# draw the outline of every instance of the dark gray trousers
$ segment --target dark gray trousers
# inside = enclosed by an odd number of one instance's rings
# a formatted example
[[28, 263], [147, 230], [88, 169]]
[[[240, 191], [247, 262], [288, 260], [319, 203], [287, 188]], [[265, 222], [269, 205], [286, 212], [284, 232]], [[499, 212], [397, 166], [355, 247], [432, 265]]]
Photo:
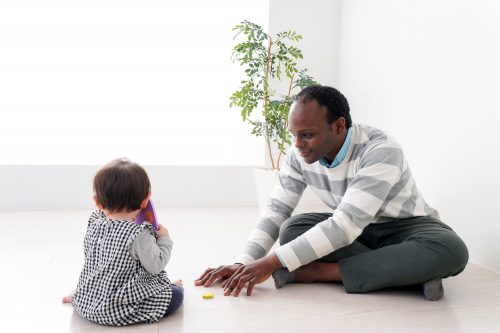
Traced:
[[[317, 260], [321, 262], [339, 262], [343, 285], [348, 293], [362, 293], [383, 288], [412, 285], [438, 278], [444, 278], [459, 274], [466, 266], [468, 259], [468, 251], [466, 245], [451, 228], [442, 222], [432, 217], [416, 217], [389, 222], [368, 225], [354, 243], [331, 253]], [[281, 227], [279, 236], [280, 244], [285, 244], [298, 237], [317, 224], [333, 215], [329, 213], [309, 213], [293, 216], [285, 221]]]

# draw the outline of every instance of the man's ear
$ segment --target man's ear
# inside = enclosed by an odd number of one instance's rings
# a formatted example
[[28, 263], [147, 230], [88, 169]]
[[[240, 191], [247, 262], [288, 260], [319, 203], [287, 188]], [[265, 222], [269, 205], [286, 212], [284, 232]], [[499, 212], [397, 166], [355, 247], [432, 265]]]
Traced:
[[334, 122], [335, 126], [335, 129], [337, 134], [341, 133], [345, 128], [345, 122], [346, 122], [344, 117], [340, 117]]
[[98, 200], [97, 195], [93, 195], [92, 198], [92, 199], [94, 202], [96, 206], [99, 210], [103, 210], [103, 208], [102, 204], [100, 204]]
[[143, 209], [146, 207], [149, 201], [151, 196], [151, 192], [148, 192], [147, 196], [146, 197], [141, 203], [141, 204], [140, 208]]

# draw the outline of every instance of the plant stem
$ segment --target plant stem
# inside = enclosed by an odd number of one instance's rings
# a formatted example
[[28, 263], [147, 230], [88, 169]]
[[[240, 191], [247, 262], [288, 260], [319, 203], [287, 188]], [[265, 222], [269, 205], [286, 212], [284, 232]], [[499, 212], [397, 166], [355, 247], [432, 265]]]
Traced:
[[[282, 147], [284, 145], [286, 133], [288, 125], [288, 118], [286, 118], [284, 122], [285, 131], [283, 133], [281, 144]], [[288, 92], [288, 98], [289, 100], [291, 96], [291, 92], [294, 76], [294, 74], [292, 74], [292, 78], [291, 76]], [[280, 159], [282, 155], [282, 151], [280, 150], [277, 161], [277, 168], [279, 171], [279, 167]]]
[[273, 170], [277, 168], [275, 165], [273, 157], [271, 144], [271, 140], [269, 132], [268, 113], [268, 107], [269, 93], [268, 89], [269, 69], [271, 58], [271, 48], [273, 43], [271, 37], [269, 37], [269, 43], [267, 53], [267, 58], [265, 72], [264, 95], [264, 120], [266, 125], [265, 138], [267, 143], [269, 156], [271, 161], [272, 168]]

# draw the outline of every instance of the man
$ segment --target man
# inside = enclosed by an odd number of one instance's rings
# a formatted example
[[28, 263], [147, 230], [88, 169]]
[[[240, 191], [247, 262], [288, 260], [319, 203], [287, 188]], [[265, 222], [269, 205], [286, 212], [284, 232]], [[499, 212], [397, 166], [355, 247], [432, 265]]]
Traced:
[[[442, 278], [457, 275], [464, 269], [468, 259], [468, 252], [464, 243], [449, 227], [439, 220], [438, 212], [427, 204], [417, 188], [400, 145], [382, 131], [368, 126], [352, 124], [347, 99], [332, 87], [315, 86], [306, 88], [298, 94], [290, 112], [289, 125], [295, 141], [279, 174], [279, 180], [266, 209], [250, 236], [244, 251], [235, 264], [206, 270], [194, 284], [208, 286], [221, 278], [225, 295], [238, 295], [247, 284], [247, 295], [251, 295], [254, 286], [273, 276], [277, 289], [290, 282], [341, 281], [348, 293], [362, 293], [383, 288], [421, 284], [425, 298], [438, 301], [443, 295]], [[311, 186], [325, 204], [332, 208], [332, 213], [309, 213], [290, 217], [306, 186]], [[267, 254], [278, 237], [281, 246]]]

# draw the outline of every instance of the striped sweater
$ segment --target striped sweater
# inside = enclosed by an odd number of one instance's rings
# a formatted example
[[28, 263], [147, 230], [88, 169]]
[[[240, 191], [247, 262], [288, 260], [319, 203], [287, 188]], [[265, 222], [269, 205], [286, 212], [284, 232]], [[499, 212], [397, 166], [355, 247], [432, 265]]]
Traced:
[[243, 252], [235, 261], [245, 264], [265, 256], [278, 238], [280, 225], [292, 214], [306, 186], [310, 186], [323, 202], [333, 210], [333, 216], [320, 223], [289, 243], [276, 248], [275, 252], [290, 271], [298, 268], [352, 243], [362, 232], [366, 225], [417, 216], [431, 216], [438, 217], [438, 212], [427, 205], [416, 186], [401, 147], [395, 140], [379, 129], [367, 126], [354, 124], [348, 153], [339, 166], [327, 169], [318, 162], [307, 164], [300, 156], [295, 146], [290, 149], [268, 203], [257, 224], [250, 235]]

